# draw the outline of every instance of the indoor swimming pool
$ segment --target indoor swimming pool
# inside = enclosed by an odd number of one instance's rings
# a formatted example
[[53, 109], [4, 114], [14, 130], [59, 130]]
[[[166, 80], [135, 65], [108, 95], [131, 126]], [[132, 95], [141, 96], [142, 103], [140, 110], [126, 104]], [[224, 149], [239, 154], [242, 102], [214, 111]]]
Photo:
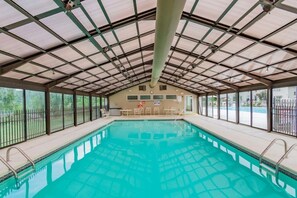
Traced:
[[97, 197], [116, 198], [145, 197], [162, 198], [213, 197], [217, 198], [224, 197], [296, 197], [297, 181], [287, 175], [280, 173], [278, 178], [264, 170], [260, 170], [258, 160], [235, 148], [191, 124], [184, 121], [170, 121], [143, 120], [139, 121], [115, 121], [72, 144], [58, 151], [37, 163], [35, 172], [30, 173], [30, 168], [25, 169], [22, 177], [17, 182], [13, 176], [0, 183], [0, 197], [22, 198], [26, 197], [47, 198]]

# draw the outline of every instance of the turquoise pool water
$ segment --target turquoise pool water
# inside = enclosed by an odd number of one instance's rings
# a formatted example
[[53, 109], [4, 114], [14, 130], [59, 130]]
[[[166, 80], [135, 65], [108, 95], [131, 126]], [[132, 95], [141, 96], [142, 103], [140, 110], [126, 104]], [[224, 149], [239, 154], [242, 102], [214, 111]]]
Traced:
[[116, 121], [43, 160], [38, 163], [36, 172], [23, 177], [17, 183], [13, 177], [0, 183], [0, 197], [6, 197], [69, 198], [75, 197], [84, 198], [98, 197], [115, 198], [144, 197], [161, 198], [213, 197], [217, 198], [224, 197], [267, 197], [271, 198], [278, 197], [296, 197], [296, 191], [297, 181], [281, 173], [278, 179], [264, 171], [260, 171], [257, 160], [212, 136], [200, 129], [184, 121]]

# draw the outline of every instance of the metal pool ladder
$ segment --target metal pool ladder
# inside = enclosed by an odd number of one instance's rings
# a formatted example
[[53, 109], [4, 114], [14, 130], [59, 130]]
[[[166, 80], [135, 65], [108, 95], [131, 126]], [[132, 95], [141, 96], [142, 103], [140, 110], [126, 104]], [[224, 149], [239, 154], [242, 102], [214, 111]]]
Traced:
[[13, 174], [15, 178], [19, 177], [17, 176], [17, 172], [15, 170], [5, 159], [0, 156], [0, 160]]
[[276, 166], [276, 175], [278, 173], [280, 164], [282, 163], [284, 159], [288, 157], [289, 154], [297, 145], [296, 143], [294, 144], [290, 147], [288, 151], [286, 151], [286, 152], [280, 159], [277, 163]]
[[261, 154], [259, 160], [259, 162], [260, 168], [264, 166], [264, 164], [262, 164], [262, 159], [263, 161], [264, 156], [269, 149], [278, 141], [280, 141], [284, 143], [284, 154], [278, 162], [277, 161], [275, 173], [277, 176], [278, 172], [278, 169], [279, 165], [287, 155], [285, 154], [290, 153], [288, 152], [294, 148], [294, 147], [292, 148], [291, 146], [289, 150], [287, 150], [287, 142], [285, 140], [278, 138], [277, 138], [273, 140], [265, 149]]

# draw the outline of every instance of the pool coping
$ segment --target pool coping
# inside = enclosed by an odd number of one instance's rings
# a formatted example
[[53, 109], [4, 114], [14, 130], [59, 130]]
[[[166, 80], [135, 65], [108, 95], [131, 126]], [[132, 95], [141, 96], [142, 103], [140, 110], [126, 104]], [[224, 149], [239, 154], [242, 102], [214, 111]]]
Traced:
[[[237, 149], [247, 154], [257, 160], [259, 160], [260, 154], [248, 148], [218, 134], [217, 133], [210, 130], [197, 124], [185, 119], [185, 117], [174, 118], [141, 118], [137, 119], [128, 117], [128, 119], [119, 117], [114, 117], [114, 119], [112, 119], [98, 128], [86, 133], [86, 134], [71, 141], [62, 146], [50, 151], [47, 153], [33, 160], [35, 164], [36, 163], [37, 163], [57, 152], [84, 138], [109, 125], [116, 121], [166, 121], [181, 120], [191, 124], [198, 128], [203, 130], [213, 136], [224, 142]], [[297, 172], [285, 166], [280, 166], [279, 168], [279, 172], [281, 172], [294, 179], [297, 180]], [[14, 175], [11, 171], [7, 173], [0, 177], [0, 183]], [[15, 170], [18, 173], [26, 169], [26, 168], [30, 167], [30, 163], [28, 162]], [[270, 160], [265, 158], [263, 161], [266, 165], [267, 164], [272, 167], [275, 167], [274, 163], [276, 163], [272, 160]]]

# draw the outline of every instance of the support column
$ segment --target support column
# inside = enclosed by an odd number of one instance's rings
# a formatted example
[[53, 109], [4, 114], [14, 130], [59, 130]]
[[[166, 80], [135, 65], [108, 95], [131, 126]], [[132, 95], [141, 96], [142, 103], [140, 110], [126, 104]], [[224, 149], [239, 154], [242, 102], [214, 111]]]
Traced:
[[51, 134], [50, 119], [50, 93], [49, 89], [46, 89], [45, 94], [45, 109], [46, 125], [46, 134], [49, 135]]
[[63, 125], [63, 129], [65, 129], [65, 117], [64, 104], [64, 94], [62, 94], [62, 117]]
[[73, 97], [73, 109], [74, 107], [73, 111], [74, 113], [73, 112], [74, 118], [74, 126], [77, 126], [77, 97], [76, 92], [74, 92]]
[[273, 96], [272, 91], [272, 87], [268, 87], [267, 90], [267, 131], [270, 132], [272, 131], [273, 127], [273, 123], [272, 108], [272, 103], [273, 99], [272, 98]]
[[235, 94], [236, 102], [236, 124], [239, 124], [239, 93], [237, 90]]
[[199, 98], [199, 94], [197, 94], [197, 114], [201, 115], [200, 114], [200, 109]]
[[208, 118], [208, 93], [206, 93], [206, 115]]
[[23, 104], [24, 120], [24, 134], [25, 142], [28, 138], [28, 134], [27, 125], [27, 114], [26, 99], [26, 91], [27, 90], [23, 89]]
[[92, 95], [91, 92], [89, 95], [89, 99], [90, 111], [89, 110], [90, 114], [90, 120], [93, 121], [93, 112], [92, 114], [93, 110], [92, 99]]
[[220, 92], [218, 92], [217, 95], [217, 115], [218, 115], [217, 119], [220, 119]]
[[107, 103], [107, 111], [109, 111], [110, 105], [110, 103], [109, 96], [106, 97], [107, 101], [106, 99]]
[[102, 96], [100, 96], [100, 109], [99, 113], [100, 111], [100, 116], [98, 117], [102, 117], [101, 108], [102, 110]]

